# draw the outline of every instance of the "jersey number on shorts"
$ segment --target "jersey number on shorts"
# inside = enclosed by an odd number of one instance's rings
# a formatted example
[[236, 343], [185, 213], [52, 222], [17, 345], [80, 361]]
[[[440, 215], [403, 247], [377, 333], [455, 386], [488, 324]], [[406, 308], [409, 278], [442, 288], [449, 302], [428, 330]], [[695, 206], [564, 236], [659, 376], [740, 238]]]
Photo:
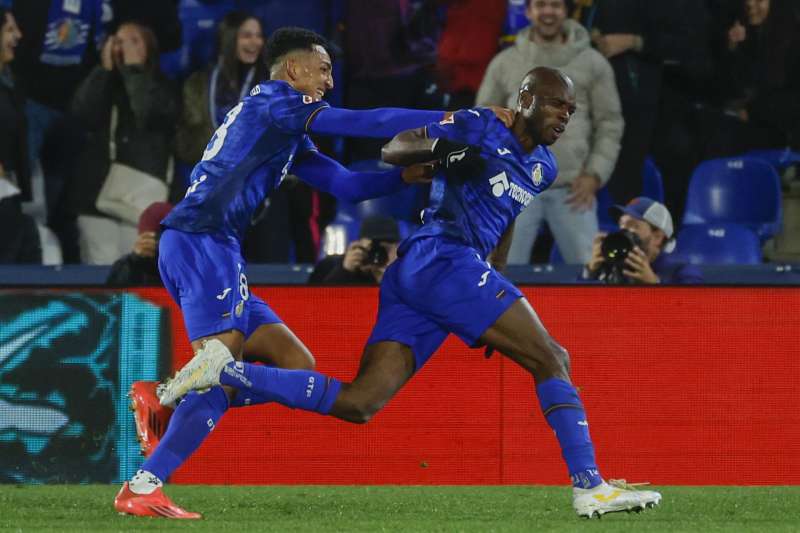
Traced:
[[223, 124], [219, 126], [212, 138], [207, 148], [203, 154], [202, 161], [206, 161], [211, 159], [218, 154], [222, 147], [227, 135], [228, 129], [241, 111], [243, 106], [243, 102], [241, 102], [233, 108], [227, 113]]

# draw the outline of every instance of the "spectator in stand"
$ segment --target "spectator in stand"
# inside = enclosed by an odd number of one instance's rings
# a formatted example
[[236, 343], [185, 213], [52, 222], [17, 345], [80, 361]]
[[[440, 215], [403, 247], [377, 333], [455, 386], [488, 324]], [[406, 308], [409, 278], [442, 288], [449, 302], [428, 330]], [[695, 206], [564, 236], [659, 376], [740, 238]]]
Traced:
[[26, 121], [24, 111], [24, 100], [16, 84], [8, 64], [14, 59], [16, 46], [21, 37], [21, 33], [11, 12], [0, 6], [0, 227], [6, 229], [4, 237], [0, 241], [0, 263], [42, 263], [42, 254], [39, 236], [35, 222], [32, 218], [22, 213], [21, 206], [21, 190], [29, 192], [29, 177], [27, 155], [27, 140], [25, 134]]
[[111, 264], [131, 249], [137, 237], [136, 226], [99, 212], [96, 207], [96, 201], [110, 168], [110, 135], [116, 144], [116, 161], [160, 179], [167, 180], [175, 125], [179, 106], [175, 88], [161, 73], [158, 66], [158, 46], [154, 35], [150, 29], [135, 23], [123, 23], [113, 37], [109, 38], [103, 47], [102, 61], [79, 86], [72, 104], [72, 113], [89, 132], [85, 148], [80, 155], [73, 173], [68, 199], [70, 207], [78, 216], [82, 262], [93, 264]]
[[11, 12], [7, 9], [0, 7], [0, 176], [22, 191], [22, 199], [27, 200], [31, 199], [27, 133], [27, 122], [24, 110], [25, 98], [9, 65], [15, 57], [15, 50], [22, 35]]
[[730, 17], [727, 4], [730, 0], [675, 0], [668, 5], [677, 14], [682, 16], [681, 25], [685, 26], [685, 48], [691, 51], [688, 56], [663, 64], [658, 113], [651, 145], [651, 154], [662, 174], [666, 204], [675, 220], [682, 220], [688, 182], [693, 169], [702, 161], [707, 143], [711, 135], [711, 126], [718, 122], [720, 94], [718, 75], [719, 50], [715, 45], [718, 34], [723, 34]]
[[155, 202], [144, 210], [140, 218], [138, 226], [138, 235], [131, 252], [117, 260], [112, 266], [106, 284], [112, 286], [164, 286], [158, 270], [158, 243], [161, 231], [160, 223], [172, 209], [172, 205], [165, 202]]
[[[696, 266], [669, 260], [669, 253], [675, 248], [674, 229], [671, 215], [664, 205], [647, 197], [639, 197], [634, 199], [625, 206], [617, 205], [610, 208], [611, 215], [616, 217], [621, 231], [616, 234], [599, 233], [594, 240], [592, 254], [581, 275], [581, 280], [595, 280], [610, 284], [695, 284], [704, 282], [702, 273]], [[602, 252], [604, 241], [624, 234], [628, 235], [636, 244], [627, 254], [623, 251], [626, 247], [607, 246], [609, 250], [613, 249], [616, 253], [607, 256]]]
[[727, 51], [723, 61], [723, 86], [727, 88], [725, 109], [728, 120], [723, 122], [717, 132], [717, 137], [709, 148], [708, 156], [733, 155], [757, 148], [783, 148], [789, 146], [800, 150], [800, 8], [795, 0], [743, 0], [741, 17], [729, 27], [726, 38]]
[[438, 54], [437, 73], [442, 85], [441, 90], [450, 96], [449, 109], [473, 108], [476, 94], [479, 88], [487, 66], [498, 50], [498, 44], [506, 11], [506, 0], [441, 0], [447, 7], [446, 18], [438, 45]]
[[537, 66], [558, 68], [573, 80], [577, 99], [577, 109], [560, 141], [551, 147], [558, 161], [558, 177], [554, 185], [537, 197], [516, 219], [514, 236], [508, 258], [509, 264], [527, 264], [542, 222], [547, 221], [566, 263], [586, 263], [591, 255], [593, 238], [598, 232], [596, 191], [609, 180], [619, 152], [624, 123], [613, 71], [608, 61], [591, 46], [589, 34], [579, 23], [568, 19], [565, 0], [529, 0], [526, 12], [532, 23], [531, 27], [520, 31], [513, 46], [501, 52], [490, 63], [477, 96], [477, 105], [501, 105], [513, 108], [518, 97], [519, 82], [530, 69]]
[[359, 239], [350, 243], [344, 255], [334, 255], [325, 257], [316, 266], [309, 279], [309, 284], [368, 285], [379, 285], [387, 267], [397, 259], [397, 251], [400, 238], [398, 224], [393, 218], [381, 216], [372, 216], [364, 219], [361, 224]]
[[686, 13], [676, 9], [673, 3], [642, 0], [578, 0], [573, 15], [590, 32], [595, 48], [607, 58], [614, 70], [616, 83], [620, 96], [625, 127], [618, 159], [608, 186], [609, 192], [616, 201], [623, 204], [640, 195], [642, 188], [642, 170], [645, 159], [650, 150], [658, 109], [663, 64], [680, 62], [693, 53], [692, 42], [688, 37], [689, 26], [685, 23]]
[[74, 218], [64, 208], [64, 198], [68, 169], [73, 165], [75, 154], [79, 152], [82, 136], [74, 121], [66, 115], [70, 100], [80, 82], [97, 62], [99, 48], [106, 36], [106, 26], [111, 20], [111, 12], [107, 0], [13, 0], [13, 11], [23, 34], [15, 63], [15, 72], [26, 99], [30, 167], [35, 171], [40, 164], [44, 187], [33, 190], [44, 190], [44, 198], [40, 193], [34, 196], [34, 206], [42, 211], [41, 216], [59, 237], [64, 253], [65, 262], [79, 262], [77, 231]]
[[176, 142], [176, 153], [179, 160], [192, 167], [201, 159], [208, 140], [223, 121], [227, 112], [239, 102], [256, 85], [267, 77], [263, 54], [264, 38], [260, 21], [247, 13], [236, 11], [227, 14], [219, 24], [217, 33], [218, 55], [216, 62], [205, 69], [192, 74], [184, 84], [182, 117], [177, 131]]

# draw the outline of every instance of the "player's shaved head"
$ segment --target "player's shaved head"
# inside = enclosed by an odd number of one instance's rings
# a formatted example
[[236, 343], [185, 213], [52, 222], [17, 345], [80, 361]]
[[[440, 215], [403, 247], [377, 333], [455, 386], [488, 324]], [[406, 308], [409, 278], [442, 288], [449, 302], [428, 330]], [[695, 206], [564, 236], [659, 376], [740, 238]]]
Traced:
[[537, 67], [532, 69], [526, 74], [521, 83], [520, 90], [526, 90], [535, 95], [539, 95], [541, 90], [545, 89], [550, 90], [565, 87], [569, 93], [574, 93], [573, 81], [559, 70], [547, 67]]
[[574, 86], [570, 78], [558, 70], [547, 67], [536, 67], [528, 72], [522, 80], [518, 97], [517, 118], [512, 128], [522, 143], [530, 149], [539, 144], [552, 145], [563, 133], [570, 118], [576, 111], [576, 100]]

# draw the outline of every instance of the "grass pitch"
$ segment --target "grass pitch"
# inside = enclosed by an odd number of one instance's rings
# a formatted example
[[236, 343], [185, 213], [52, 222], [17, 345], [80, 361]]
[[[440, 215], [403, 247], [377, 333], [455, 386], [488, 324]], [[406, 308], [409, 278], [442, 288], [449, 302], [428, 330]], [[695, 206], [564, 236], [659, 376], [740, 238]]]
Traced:
[[84, 531], [183, 530], [223, 532], [272, 531], [288, 532], [321, 531], [427, 531], [589, 531], [596, 532], [619, 531], [730, 531], [743, 532], [800, 531], [800, 487], [654, 487], [663, 493], [662, 506], [640, 514], [615, 513], [593, 521], [577, 518], [571, 508], [570, 490], [565, 487], [515, 486], [494, 487], [302, 486], [279, 487], [209, 486], [168, 486], [168, 493], [180, 506], [205, 514], [203, 521], [182, 521], [121, 516], [113, 510], [112, 503], [118, 486], [26, 486], [0, 485], [0, 531]]

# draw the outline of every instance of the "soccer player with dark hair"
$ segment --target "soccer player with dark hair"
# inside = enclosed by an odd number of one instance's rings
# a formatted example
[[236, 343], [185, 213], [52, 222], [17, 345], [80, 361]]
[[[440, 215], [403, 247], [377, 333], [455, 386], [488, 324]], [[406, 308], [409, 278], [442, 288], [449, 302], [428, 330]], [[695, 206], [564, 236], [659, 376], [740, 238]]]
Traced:
[[[232, 108], [209, 142], [200, 162], [194, 167], [186, 196], [161, 223], [164, 230], [159, 241], [159, 272], [167, 290], [181, 308], [194, 352], [199, 353], [216, 349], [284, 368], [313, 369], [314, 357], [265, 302], [249, 293], [240, 241], [257, 209], [289, 172], [317, 188], [350, 202], [390, 194], [413, 182], [430, 180], [432, 166], [419, 165], [380, 172], [352, 172], [317, 151], [307, 134], [384, 137], [443, 118], [445, 113], [387, 108], [353, 111], [332, 108], [321, 99], [333, 86], [327, 41], [315, 33], [301, 28], [282, 28], [273, 33], [266, 46], [266, 61], [271, 80], [253, 87], [249, 96]], [[193, 392], [182, 397], [162, 438], [150, 427], [152, 419], [163, 425], [167, 418], [155, 397], [155, 383], [136, 382], [131, 392], [139, 437], [148, 440], [142, 448], [150, 454], [139, 472], [124, 485], [115, 499], [115, 509], [128, 514], [174, 518], [201, 518], [174, 505], [160, 490], [164, 480], [196, 450], [228, 408], [260, 403], [261, 399], [216, 387], [203, 394]]]
[[468, 345], [501, 352], [531, 374], [543, 414], [556, 435], [573, 484], [573, 506], [578, 515], [588, 517], [624, 510], [640, 510], [657, 505], [662, 497], [658, 492], [639, 490], [622, 482], [604, 481], [597, 467], [584, 407], [570, 379], [568, 353], [550, 336], [521, 292], [497, 271], [504, 265], [515, 216], [536, 196], [552, 184], [557, 175], [556, 161], [547, 147], [561, 136], [575, 110], [575, 94], [572, 81], [557, 70], [541, 67], [531, 70], [523, 80], [519, 91], [516, 118], [508, 128], [486, 109], [462, 110], [436, 124], [398, 134], [383, 150], [383, 159], [392, 164], [409, 165], [435, 159], [445, 168], [433, 180], [429, 208], [424, 211], [424, 225], [401, 244], [396, 261], [386, 270], [381, 285], [378, 318], [362, 357], [358, 374], [350, 384], [310, 371], [271, 368], [240, 362], [218, 342], [192, 359], [161, 392], [161, 401], [170, 401], [189, 390], [228, 385], [242, 393], [358, 423], [367, 422], [424, 365], [450, 333], [454, 333]]

